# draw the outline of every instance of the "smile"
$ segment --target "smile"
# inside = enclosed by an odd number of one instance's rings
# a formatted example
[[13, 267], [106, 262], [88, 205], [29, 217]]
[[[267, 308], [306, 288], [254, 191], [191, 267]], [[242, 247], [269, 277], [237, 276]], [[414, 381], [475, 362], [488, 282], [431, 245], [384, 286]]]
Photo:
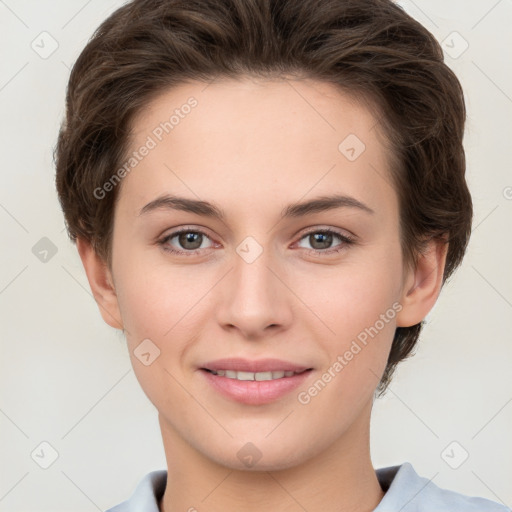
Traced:
[[207, 370], [216, 375], [242, 381], [266, 381], [278, 379], [285, 377], [291, 377], [304, 372], [284, 371], [274, 371], [252, 372], [242, 371], [226, 370], [222, 370]]

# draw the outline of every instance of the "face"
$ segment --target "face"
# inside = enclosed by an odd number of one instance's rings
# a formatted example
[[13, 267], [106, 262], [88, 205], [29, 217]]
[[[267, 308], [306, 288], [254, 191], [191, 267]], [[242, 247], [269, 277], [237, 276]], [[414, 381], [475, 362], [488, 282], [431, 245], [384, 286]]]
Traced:
[[[357, 447], [368, 422], [375, 389], [383, 372], [399, 316], [405, 280], [399, 235], [399, 215], [397, 194], [390, 185], [387, 154], [372, 111], [330, 84], [313, 81], [257, 81], [246, 78], [212, 83], [190, 83], [176, 87], [155, 99], [134, 121], [130, 151], [139, 153], [123, 180], [115, 212], [112, 248], [112, 275], [121, 322], [125, 330], [134, 371], [146, 395], [158, 409], [163, 434], [170, 446], [187, 446], [193, 453], [228, 467], [247, 469], [247, 454], [258, 460], [257, 469], [280, 469], [299, 464], [350, 438]], [[337, 200], [317, 202], [337, 195]]]

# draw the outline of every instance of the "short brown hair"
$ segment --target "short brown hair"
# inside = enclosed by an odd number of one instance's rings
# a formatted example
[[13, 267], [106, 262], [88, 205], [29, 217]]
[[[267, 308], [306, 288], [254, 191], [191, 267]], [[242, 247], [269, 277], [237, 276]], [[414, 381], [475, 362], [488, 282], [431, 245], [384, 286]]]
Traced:
[[[443, 61], [442, 50], [433, 35], [390, 0], [133, 0], [116, 11], [99, 26], [73, 66], [66, 95], [66, 113], [55, 150], [57, 190], [71, 240], [81, 237], [90, 242], [111, 268], [111, 243], [114, 211], [119, 186], [100, 201], [93, 192], [109, 179], [124, 160], [129, 142], [131, 125], [135, 115], [156, 95], [175, 85], [189, 81], [210, 81], [218, 77], [235, 78], [247, 75], [269, 78], [286, 74], [334, 83], [345, 91], [371, 101], [378, 106], [383, 131], [392, 148], [393, 162], [390, 172], [399, 199], [401, 244], [405, 263], [413, 265], [424, 241], [431, 238], [444, 239], [449, 243], [443, 279], [443, 284], [462, 261], [471, 231], [472, 201], [465, 179], [465, 157], [462, 143], [465, 119], [465, 104], [459, 80]], [[383, 394], [398, 363], [412, 353], [422, 327], [423, 322], [410, 327], [397, 327], [386, 368], [376, 391]]]

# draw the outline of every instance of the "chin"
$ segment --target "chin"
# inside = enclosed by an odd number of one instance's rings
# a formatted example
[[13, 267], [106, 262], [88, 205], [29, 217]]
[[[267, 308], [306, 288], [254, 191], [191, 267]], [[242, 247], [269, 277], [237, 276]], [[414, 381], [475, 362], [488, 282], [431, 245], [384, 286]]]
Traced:
[[233, 458], [231, 450], [229, 454], [220, 454], [212, 459], [220, 465], [232, 470], [250, 471], [254, 472], [263, 471], [275, 471], [286, 470], [297, 466], [305, 462], [308, 458], [303, 446], [293, 447], [284, 450], [283, 446], [278, 447], [268, 446], [259, 448], [251, 442], [248, 442], [240, 448], [237, 448], [235, 456]]

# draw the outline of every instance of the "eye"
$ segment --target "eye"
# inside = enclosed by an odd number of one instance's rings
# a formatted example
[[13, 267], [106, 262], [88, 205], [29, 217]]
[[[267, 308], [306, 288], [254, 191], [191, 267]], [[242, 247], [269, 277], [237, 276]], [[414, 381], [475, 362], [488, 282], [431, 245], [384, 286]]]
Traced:
[[[355, 242], [355, 241], [352, 237], [330, 229], [317, 229], [309, 232], [304, 235], [301, 240], [306, 240], [313, 248], [308, 250], [318, 254], [328, 254], [340, 252]], [[332, 245], [333, 241], [336, 238], [342, 242], [333, 248]]]
[[[204, 244], [205, 240], [210, 240], [209, 236], [203, 231], [199, 229], [193, 229], [185, 227], [175, 231], [167, 235], [162, 239], [158, 243], [164, 250], [173, 254], [188, 256], [194, 256], [203, 249], [207, 249], [213, 247], [213, 245], [205, 247]], [[318, 229], [318, 228], [307, 233], [301, 237], [300, 241], [305, 240], [312, 245], [312, 249], [304, 248], [310, 252], [317, 254], [326, 254], [337, 253], [344, 250], [356, 241], [351, 237], [331, 229]], [[337, 245], [332, 247], [333, 240], [337, 238], [341, 242]], [[174, 244], [171, 242], [175, 239]]]
[[[182, 228], [167, 235], [158, 242], [164, 250], [168, 252], [187, 256], [194, 255], [201, 250], [205, 248], [203, 244], [205, 238], [209, 240], [209, 238], [207, 234], [201, 230], [188, 228]], [[177, 249], [176, 245], [172, 245], [173, 239], [176, 239]]]

